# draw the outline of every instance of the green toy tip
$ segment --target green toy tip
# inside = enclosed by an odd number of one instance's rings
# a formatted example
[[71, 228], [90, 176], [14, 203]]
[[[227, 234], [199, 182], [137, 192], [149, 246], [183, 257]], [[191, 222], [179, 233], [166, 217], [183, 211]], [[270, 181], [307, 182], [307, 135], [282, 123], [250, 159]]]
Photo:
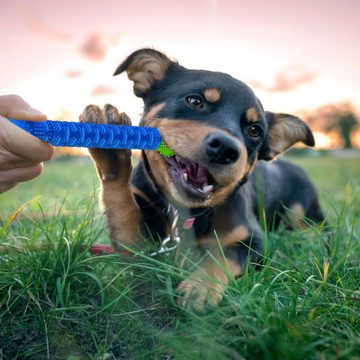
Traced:
[[162, 155], [168, 157], [174, 156], [175, 154], [175, 152], [169, 148], [167, 144], [165, 143], [163, 139], [162, 140], [162, 141], [158, 148], [155, 150], [157, 151]]

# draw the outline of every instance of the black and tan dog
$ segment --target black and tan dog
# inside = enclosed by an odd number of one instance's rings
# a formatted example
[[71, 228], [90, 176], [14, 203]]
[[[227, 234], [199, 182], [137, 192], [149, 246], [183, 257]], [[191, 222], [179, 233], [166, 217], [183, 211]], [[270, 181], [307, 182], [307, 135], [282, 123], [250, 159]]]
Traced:
[[[115, 71], [115, 75], [126, 71], [129, 78], [134, 84], [134, 94], [144, 100], [144, 112], [140, 125], [158, 128], [171, 149], [176, 152], [176, 156], [167, 158], [154, 151], [143, 151], [140, 163], [132, 170], [129, 150], [109, 150], [89, 149], [102, 183], [102, 199], [112, 241], [116, 249], [120, 250], [122, 245], [131, 246], [140, 240], [150, 236], [164, 238], [169, 232], [172, 220], [172, 212], [168, 212], [169, 204], [176, 208], [185, 226], [178, 225], [181, 237], [193, 236], [197, 246], [212, 250], [212, 256], [204, 259], [199, 268], [178, 285], [180, 304], [201, 309], [206, 304], [217, 304], [221, 299], [229, 275], [240, 276], [248, 258], [255, 261], [261, 254], [262, 232], [258, 221], [259, 202], [264, 205], [267, 223], [277, 225], [280, 219], [284, 218], [295, 226], [301, 226], [304, 217], [315, 222], [323, 222], [323, 215], [319, 206], [315, 189], [301, 169], [283, 160], [268, 162], [299, 141], [310, 146], [314, 146], [314, 138], [306, 124], [295, 116], [265, 112], [260, 102], [248, 86], [224, 73], [186, 69], [160, 52], [150, 49], [141, 49], [131, 54]], [[84, 122], [130, 124], [129, 118], [109, 104], [102, 110], [90, 104], [79, 118]], [[220, 252], [218, 240], [223, 248]]]

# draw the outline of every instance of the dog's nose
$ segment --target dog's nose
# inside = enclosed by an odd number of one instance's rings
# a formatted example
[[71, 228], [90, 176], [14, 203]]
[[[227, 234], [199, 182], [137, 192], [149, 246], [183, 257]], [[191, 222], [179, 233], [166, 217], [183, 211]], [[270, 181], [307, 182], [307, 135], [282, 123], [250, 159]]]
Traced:
[[231, 164], [237, 161], [240, 155], [240, 148], [236, 141], [230, 137], [225, 134], [218, 132], [210, 133], [205, 140], [206, 153], [211, 163], [224, 165]]

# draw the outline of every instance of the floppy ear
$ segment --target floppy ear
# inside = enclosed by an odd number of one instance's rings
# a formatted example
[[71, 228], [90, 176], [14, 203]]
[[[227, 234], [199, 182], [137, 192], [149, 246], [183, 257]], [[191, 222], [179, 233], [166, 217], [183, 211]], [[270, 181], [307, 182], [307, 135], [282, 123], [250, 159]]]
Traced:
[[163, 79], [169, 66], [172, 62], [167, 56], [160, 52], [153, 49], [145, 48], [146, 49], [141, 49], [134, 52], [122, 63], [118, 66], [114, 74], [114, 76], [126, 71], [129, 79], [134, 82], [134, 92], [136, 96], [143, 97], [154, 83]]
[[296, 143], [301, 142], [309, 146], [314, 146], [315, 143], [313, 135], [310, 129], [303, 121], [296, 117], [288, 114], [267, 112], [265, 113], [268, 124], [268, 131], [267, 136], [259, 155], [259, 158], [266, 160], [270, 160], [282, 153]]

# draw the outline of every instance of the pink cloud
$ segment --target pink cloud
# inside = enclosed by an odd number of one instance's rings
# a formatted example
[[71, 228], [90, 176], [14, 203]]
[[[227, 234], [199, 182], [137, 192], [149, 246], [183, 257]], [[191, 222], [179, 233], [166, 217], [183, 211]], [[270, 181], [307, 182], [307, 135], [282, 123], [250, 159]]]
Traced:
[[111, 87], [106, 85], [100, 85], [102, 84], [98, 85], [91, 91], [91, 96], [95, 97], [99, 96], [112, 94], [116, 92], [116, 90], [115, 89]]
[[58, 41], [65, 42], [71, 41], [73, 37], [70, 34], [60, 31], [49, 26], [43, 20], [39, 14], [35, 13], [33, 9], [28, 7], [23, 4], [15, 4], [15, 11], [24, 18], [25, 23], [28, 28], [32, 31], [41, 35]]
[[106, 56], [107, 50], [107, 46], [103, 38], [100, 34], [90, 34], [85, 40], [79, 49], [82, 55], [91, 60], [98, 61], [99, 61], [103, 60]]
[[[48, 24], [48, 16], [45, 22], [40, 12], [36, 8], [24, 3], [15, 3], [14, 7], [16, 12], [22, 19], [25, 23], [26, 27], [33, 33], [46, 37], [53, 40], [64, 42], [75, 41], [75, 36], [69, 33], [57, 29]], [[80, 54], [88, 59], [95, 61], [101, 61], [105, 58], [109, 47], [118, 45], [122, 38], [122, 34], [118, 32], [105, 35], [98, 33], [94, 33], [85, 35], [85, 39], [78, 45], [77, 49], [80, 53]], [[70, 75], [69, 77], [74, 77]]]
[[67, 42], [71, 40], [72, 36], [71, 35], [54, 29], [49, 27], [47, 24], [40, 19], [27, 19], [26, 23], [29, 28], [33, 31], [38, 33], [44, 36], [46, 36], [52, 39], [63, 42]]
[[296, 65], [275, 74], [273, 82], [271, 85], [266, 85], [261, 82], [257, 81], [252, 81], [251, 84], [258, 89], [263, 90], [270, 92], [283, 92], [290, 91], [294, 90], [300, 86], [313, 81], [317, 76], [312, 72], [300, 65]]
[[82, 76], [84, 72], [82, 69], [70, 69], [65, 72], [65, 76], [72, 79], [78, 78]]

